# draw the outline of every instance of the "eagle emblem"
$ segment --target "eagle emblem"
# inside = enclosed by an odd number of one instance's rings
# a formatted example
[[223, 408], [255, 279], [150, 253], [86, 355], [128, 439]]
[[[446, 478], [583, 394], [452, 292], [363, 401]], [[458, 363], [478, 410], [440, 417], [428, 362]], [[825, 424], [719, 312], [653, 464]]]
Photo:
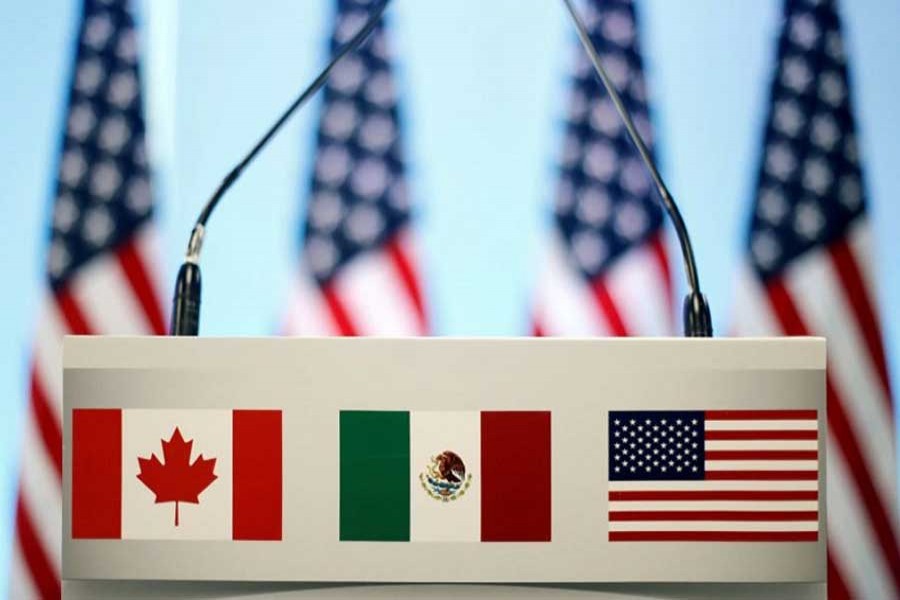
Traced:
[[439, 454], [431, 457], [430, 462], [420, 476], [421, 485], [427, 494], [433, 499], [443, 502], [455, 501], [466, 493], [472, 482], [472, 474], [467, 472], [465, 464], [459, 455], [449, 450], [445, 450]]

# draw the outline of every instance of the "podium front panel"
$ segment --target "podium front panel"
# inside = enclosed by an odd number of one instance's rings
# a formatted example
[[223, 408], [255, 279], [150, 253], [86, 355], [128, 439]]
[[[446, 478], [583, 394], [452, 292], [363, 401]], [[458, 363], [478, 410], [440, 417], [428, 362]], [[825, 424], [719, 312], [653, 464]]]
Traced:
[[359, 339], [72, 338], [65, 342], [63, 577], [67, 579], [212, 581], [509, 583], [656, 582], [820, 582], [825, 580], [825, 342], [820, 339], [737, 340]]

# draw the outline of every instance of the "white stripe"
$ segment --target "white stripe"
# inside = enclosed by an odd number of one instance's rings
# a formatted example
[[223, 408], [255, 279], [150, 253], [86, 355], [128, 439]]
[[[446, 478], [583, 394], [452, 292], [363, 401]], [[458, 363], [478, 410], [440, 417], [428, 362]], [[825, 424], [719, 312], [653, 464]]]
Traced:
[[893, 425], [892, 415], [884, 409], [887, 402], [860, 331], [830, 258], [823, 254], [813, 254], [791, 271], [787, 281], [799, 310], [809, 322], [812, 329], [828, 336], [828, 367], [830, 376], [842, 400], [842, 405], [852, 427], [854, 436], [862, 451], [884, 505], [894, 507], [896, 496], [896, 464], [894, 456]]
[[767, 490], [783, 490], [814, 491], [818, 489], [818, 482], [813, 480], [806, 481], [800, 480], [796, 481], [609, 481], [609, 491], [666, 491], [699, 490], [705, 491], [718, 490], [744, 490], [748, 491]]
[[327, 336], [338, 332], [320, 291], [304, 266], [294, 279], [291, 301], [283, 329], [284, 335], [299, 336]]
[[639, 336], [660, 336], [673, 334], [673, 321], [667, 296], [667, 289], [653, 249], [649, 243], [629, 251], [610, 268], [606, 277], [607, 288], [616, 305], [630, 335]]
[[900, 598], [900, 590], [895, 589], [888, 566], [883, 558], [883, 553], [875, 538], [864, 506], [856, 491], [856, 486], [850, 475], [843, 455], [835, 441], [830, 437], [827, 466], [827, 500], [829, 548], [839, 566], [852, 595], [862, 598]]
[[609, 511], [747, 511], [818, 511], [818, 501], [610, 501], [609, 506]]
[[857, 218], [851, 227], [847, 236], [847, 242], [853, 253], [864, 285], [869, 293], [869, 297], [876, 315], [881, 314], [877, 283], [877, 278], [874, 271], [875, 262], [873, 258], [871, 229], [866, 218]]
[[61, 563], [62, 509], [61, 482], [41, 439], [34, 418], [29, 417], [25, 432], [20, 477], [21, 495], [33, 522], [37, 535], [51, 562], [58, 570]]
[[737, 287], [735, 299], [734, 335], [748, 337], [762, 336], [769, 337], [782, 335], [777, 319], [772, 312], [769, 299], [758, 277], [749, 264], [743, 263], [740, 268], [737, 278]]
[[162, 244], [157, 229], [152, 223], [148, 223], [135, 234], [133, 243], [144, 267], [151, 286], [155, 294], [156, 300], [161, 303], [163, 317], [168, 325], [170, 303], [164, 300], [168, 284], [164, 277]]
[[16, 600], [26, 600], [39, 599], [38, 591], [34, 584], [31, 574], [24, 560], [24, 555], [20, 545], [17, 540], [12, 548], [9, 578], [9, 598]]
[[536, 318], [548, 336], [591, 336], [608, 334], [609, 332], [603, 321], [593, 295], [583, 278], [570, 264], [558, 233], [554, 232], [548, 246], [537, 290]]
[[377, 336], [414, 336], [422, 333], [417, 316], [416, 306], [406, 289], [387, 251], [375, 251], [359, 256], [343, 269], [334, 280], [335, 291], [340, 297], [352, 320], [362, 335]]
[[734, 532], [758, 531], [779, 532], [818, 531], [818, 521], [710, 521], [609, 521], [609, 531], [679, 531], [686, 532], [701, 531]]
[[817, 430], [817, 420], [813, 419], [805, 419], [802, 420], [706, 420], [705, 425], [705, 431], [758, 431], [763, 430], [768, 431], [813, 430]]
[[140, 335], [147, 334], [149, 330], [145, 314], [132, 289], [118, 260], [111, 254], [95, 259], [82, 269], [73, 279], [71, 288], [73, 296], [92, 328], [94, 334]]
[[[481, 482], [480, 478], [481, 450], [481, 424], [479, 412], [439, 412], [418, 411], [410, 413], [410, 473], [412, 479], [410, 489], [410, 541], [448, 542], [453, 541], [478, 541], [481, 537]], [[447, 450], [456, 453], [464, 462], [468, 486], [462, 488], [463, 493], [454, 500], [445, 502], [434, 498], [423, 487], [422, 478], [426, 478], [434, 457]]]
[[788, 470], [816, 471], [818, 467], [818, 462], [814, 460], [803, 461], [777, 460], [772, 461], [764, 460], [755, 461], [755, 460], [738, 461], [718, 460], [709, 460], [705, 462], [705, 467], [708, 472], [713, 471], [729, 471]]
[[62, 416], [63, 373], [62, 352], [62, 341], [66, 331], [55, 300], [49, 295], [45, 297], [37, 328], [36, 341], [34, 352], [34, 367], [39, 381], [47, 396], [47, 400], [54, 412], [57, 422], [61, 422]]
[[706, 440], [705, 447], [706, 451], [715, 450], [818, 450], [818, 440]]

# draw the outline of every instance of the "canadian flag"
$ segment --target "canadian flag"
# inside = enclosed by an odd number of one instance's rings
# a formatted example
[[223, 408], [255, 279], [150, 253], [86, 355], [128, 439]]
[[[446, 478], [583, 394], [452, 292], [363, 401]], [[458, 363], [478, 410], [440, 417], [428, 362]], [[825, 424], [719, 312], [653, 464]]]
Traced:
[[282, 413], [277, 410], [166, 410], [74, 409], [72, 421], [72, 455], [71, 534], [74, 539], [189, 539], [282, 540]]

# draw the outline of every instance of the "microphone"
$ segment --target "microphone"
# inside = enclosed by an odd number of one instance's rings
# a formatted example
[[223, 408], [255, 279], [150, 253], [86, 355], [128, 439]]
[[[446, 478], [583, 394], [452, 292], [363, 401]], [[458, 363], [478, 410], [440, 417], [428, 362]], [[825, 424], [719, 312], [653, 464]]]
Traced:
[[693, 249], [687, 228], [679, 209], [663, 180], [647, 148], [623, 102], [609, 76], [602, 65], [602, 61], [591, 39], [586, 26], [576, 9], [572, 0], [563, 0], [576, 28], [580, 42], [588, 55], [596, 73], [602, 82], [626, 128], [629, 136], [636, 147], [657, 188], [663, 207], [673, 224], [682, 250], [685, 272], [689, 289], [683, 305], [683, 314], [684, 336], [689, 337], [713, 337], [710, 309], [708, 303], [701, 291]]
[[249, 165], [295, 112], [323, 87], [333, 69], [345, 56], [359, 48], [374, 30], [391, 0], [380, 0], [371, 11], [363, 27], [342, 47], [308, 87], [303, 91], [259, 140], [244, 158], [227, 174], [206, 204], [197, 219], [190, 237], [184, 262], [178, 272], [173, 299], [173, 312], [170, 327], [170, 336], [197, 336], [199, 331], [201, 295], [201, 274], [199, 263], [207, 222], [222, 198]]

